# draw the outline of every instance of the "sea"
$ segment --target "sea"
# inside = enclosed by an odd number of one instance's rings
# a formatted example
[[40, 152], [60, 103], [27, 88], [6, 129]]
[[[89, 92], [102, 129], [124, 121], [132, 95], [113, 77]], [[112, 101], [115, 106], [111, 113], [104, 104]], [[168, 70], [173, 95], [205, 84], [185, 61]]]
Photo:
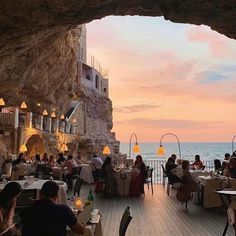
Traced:
[[[202, 161], [211, 161], [217, 159], [223, 160], [226, 152], [232, 154], [232, 147], [232, 142], [206, 142], [202, 143], [198, 142], [184, 142], [180, 144], [180, 148], [182, 159], [187, 159], [185, 160], [193, 161], [196, 154], [200, 155]], [[166, 152], [165, 156], [157, 156], [156, 151], [159, 147], [159, 143], [139, 143], [140, 151], [138, 154], [142, 155], [144, 160], [165, 160], [170, 157], [172, 153], [176, 154], [179, 159], [179, 151], [177, 143], [163, 143], [163, 147], [165, 148]], [[129, 143], [120, 143], [120, 153], [129, 155]], [[131, 158], [135, 158], [137, 153], [132, 153], [132, 148], [134, 144], [131, 144]], [[236, 145], [233, 144], [236, 149]]]

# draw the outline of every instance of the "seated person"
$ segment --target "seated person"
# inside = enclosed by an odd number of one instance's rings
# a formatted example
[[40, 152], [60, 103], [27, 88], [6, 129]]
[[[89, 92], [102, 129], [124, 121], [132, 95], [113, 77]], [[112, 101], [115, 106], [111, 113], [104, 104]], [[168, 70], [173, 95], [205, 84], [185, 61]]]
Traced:
[[66, 227], [69, 226], [74, 233], [80, 234], [84, 234], [84, 225], [79, 223], [76, 216], [69, 206], [60, 204], [56, 204], [57, 199], [59, 191], [59, 187], [57, 183], [53, 181], [48, 181], [44, 183], [40, 192], [40, 199], [35, 201], [33, 205], [27, 208], [21, 213], [22, 229], [22, 235], [27, 236], [66, 236]]
[[101, 168], [101, 171], [106, 180], [106, 190], [108, 194], [112, 194], [112, 195], [116, 193], [116, 180], [114, 175], [115, 173], [114, 167], [113, 169], [111, 162], [111, 157], [108, 156], [105, 160]]
[[200, 155], [195, 155], [195, 159], [194, 163], [191, 164], [191, 166], [195, 169], [201, 170], [199, 169], [204, 169], [204, 166], [201, 160], [200, 159]]
[[222, 174], [222, 168], [221, 161], [219, 159], [215, 159], [214, 162], [214, 169], [216, 173], [221, 174]]
[[14, 166], [22, 163], [26, 163], [25, 156], [25, 154], [24, 153], [20, 153], [17, 159], [12, 162], [12, 166]]
[[56, 161], [54, 156], [52, 155], [51, 154], [47, 163], [48, 166], [52, 168], [53, 167], [60, 167], [60, 166]]
[[147, 169], [142, 159], [142, 156], [137, 154], [136, 159], [134, 163], [134, 166], [139, 170], [139, 174], [133, 178], [132, 178], [130, 186], [130, 196], [139, 196], [140, 194], [144, 194], [144, 184], [147, 177]]
[[189, 188], [189, 191], [192, 192], [196, 192], [200, 191], [200, 186], [196, 180], [194, 179], [189, 171], [190, 167], [190, 165], [189, 161], [185, 160], [183, 160], [182, 165], [182, 177], [181, 175], [182, 183], [186, 186], [184, 187]]
[[35, 156], [35, 159], [31, 166], [32, 166], [32, 173], [35, 174], [36, 174], [38, 165], [42, 163], [40, 157], [39, 153], [38, 155], [37, 153]]
[[46, 153], [44, 153], [42, 160], [43, 163], [47, 163], [49, 161], [48, 156], [48, 154]]
[[168, 181], [170, 184], [179, 183], [181, 182], [181, 180], [176, 174], [176, 169], [177, 165], [175, 163], [173, 158], [169, 157], [168, 159], [165, 167], [167, 176], [168, 177]]
[[78, 153], [78, 154], [76, 158], [75, 159], [75, 160], [78, 165], [83, 164], [87, 162], [86, 158], [79, 152]]
[[94, 181], [95, 182], [97, 181], [99, 177], [103, 177], [99, 175], [103, 174], [100, 172], [102, 171], [100, 171], [103, 164], [103, 162], [100, 156], [99, 158], [95, 153], [93, 156], [93, 158], [90, 164], [92, 167], [92, 169]]
[[58, 156], [57, 163], [60, 165], [64, 165], [64, 164], [66, 160], [66, 159], [63, 154], [64, 153], [59, 153]]
[[231, 157], [229, 161], [228, 169], [228, 173], [229, 177], [236, 179], [236, 157]]
[[[21, 187], [19, 183], [15, 182], [11, 182], [7, 184], [0, 193], [0, 233], [5, 232], [3, 231], [9, 228], [9, 227], [13, 226], [13, 220], [17, 197], [20, 195], [21, 191]], [[19, 235], [14, 231], [19, 231], [14, 227], [10, 230], [12, 234], [9, 233], [9, 235], [15, 235]]]
[[229, 153], [225, 153], [224, 161], [225, 159], [225, 161], [229, 161], [230, 157], [230, 154]]
[[78, 167], [78, 166], [75, 160], [73, 159], [73, 155], [68, 155], [68, 159], [66, 160], [65, 165], [67, 168], [68, 174], [67, 172], [66, 179], [68, 183], [68, 188], [71, 189], [72, 189], [72, 179], [71, 174], [72, 176], [72, 170], [74, 167]]

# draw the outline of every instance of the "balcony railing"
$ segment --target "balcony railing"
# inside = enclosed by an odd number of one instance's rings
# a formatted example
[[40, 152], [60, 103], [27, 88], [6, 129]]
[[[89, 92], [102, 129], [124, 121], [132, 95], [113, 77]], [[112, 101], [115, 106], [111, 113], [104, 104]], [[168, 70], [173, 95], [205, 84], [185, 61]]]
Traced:
[[14, 118], [14, 114], [12, 113], [0, 113], [0, 125], [5, 126], [13, 126], [14, 128], [14, 122], [15, 122]]
[[[153, 174], [153, 182], [157, 184], [162, 184], [163, 182], [163, 172], [162, 165], [163, 165], [165, 169], [166, 160], [145, 160], [145, 164], [151, 168], [153, 168], [154, 169]], [[210, 171], [214, 170], [214, 161], [204, 161], [205, 169]]]

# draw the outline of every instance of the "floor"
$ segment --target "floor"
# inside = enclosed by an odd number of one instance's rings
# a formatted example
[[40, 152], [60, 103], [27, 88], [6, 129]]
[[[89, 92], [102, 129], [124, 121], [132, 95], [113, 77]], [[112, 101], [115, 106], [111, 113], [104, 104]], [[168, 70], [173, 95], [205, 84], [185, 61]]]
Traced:
[[[95, 207], [99, 209], [103, 216], [103, 235], [108, 236], [119, 235], [119, 225], [120, 219], [126, 206], [130, 206], [131, 210], [131, 214], [133, 218], [127, 230], [127, 236], [155, 236], [184, 235], [188, 236], [193, 235], [222, 235], [223, 230], [226, 222], [226, 212], [222, 209], [204, 209], [202, 206], [196, 205], [190, 202], [187, 209], [175, 199], [175, 191], [171, 190], [170, 196], [167, 196], [165, 186], [156, 184], [158, 185], [154, 185], [154, 194], [152, 195], [150, 190], [145, 187], [146, 194], [144, 197], [134, 198], [110, 198], [99, 195], [95, 195]], [[93, 186], [89, 185], [82, 186], [81, 195], [86, 197], [89, 191]], [[232, 226], [230, 226], [226, 235], [234, 235]]]

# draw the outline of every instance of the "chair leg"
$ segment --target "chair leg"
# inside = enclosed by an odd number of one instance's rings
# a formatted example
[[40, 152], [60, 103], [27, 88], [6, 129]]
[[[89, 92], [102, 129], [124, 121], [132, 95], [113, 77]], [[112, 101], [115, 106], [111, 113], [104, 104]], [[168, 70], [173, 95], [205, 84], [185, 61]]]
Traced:
[[187, 209], [188, 200], [187, 202], [186, 200], [185, 207]]
[[153, 183], [151, 182], [152, 196], [153, 194]]
[[168, 182], [167, 187], [167, 194], [169, 197], [170, 188], [170, 184]]

